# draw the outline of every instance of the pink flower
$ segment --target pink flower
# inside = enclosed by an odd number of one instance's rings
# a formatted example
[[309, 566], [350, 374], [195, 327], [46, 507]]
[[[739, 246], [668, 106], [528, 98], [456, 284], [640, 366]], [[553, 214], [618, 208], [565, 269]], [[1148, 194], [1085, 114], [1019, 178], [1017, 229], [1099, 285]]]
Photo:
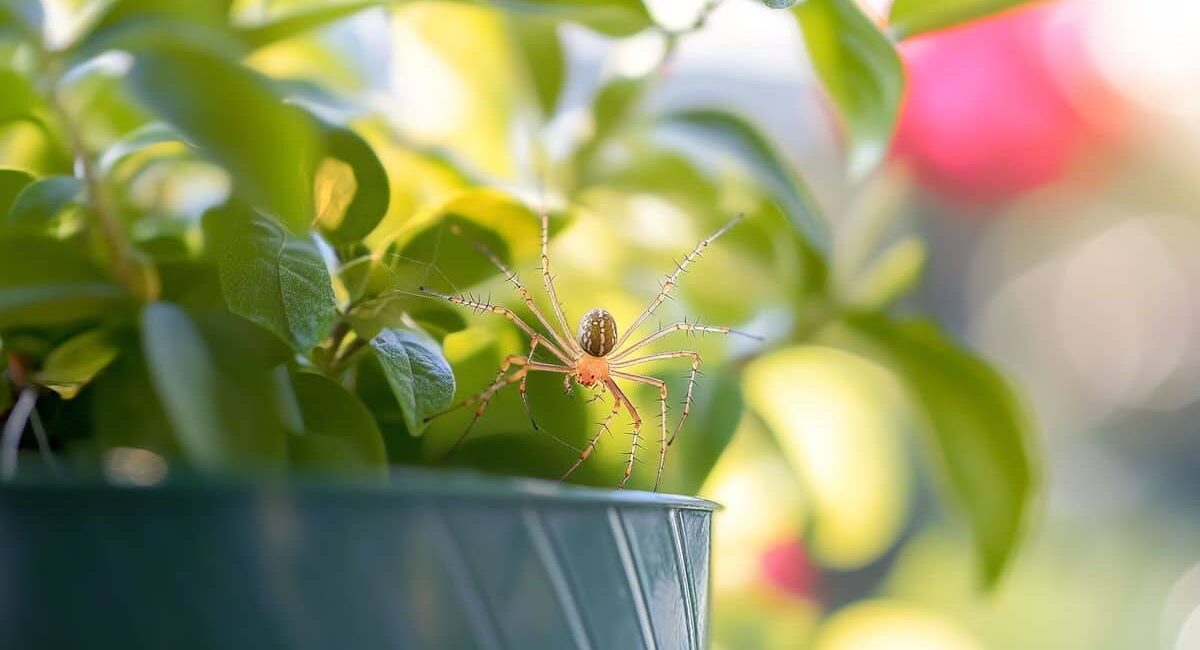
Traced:
[[[909, 164], [919, 181], [947, 197], [968, 202], [992, 202], [1060, 179], [1087, 149], [1112, 139], [1120, 106], [1102, 86], [1087, 54], [1083, 37], [1086, 15], [1081, 2], [1045, 3], [1005, 13], [960, 27], [915, 37], [899, 46], [909, 80], [892, 153]], [[1108, 111], [1101, 121], [1095, 117]]]
[[790, 594], [806, 599], [815, 599], [819, 588], [819, 573], [810, 561], [802, 541], [795, 539], [771, 545], [763, 554], [761, 560], [762, 574], [770, 585]]

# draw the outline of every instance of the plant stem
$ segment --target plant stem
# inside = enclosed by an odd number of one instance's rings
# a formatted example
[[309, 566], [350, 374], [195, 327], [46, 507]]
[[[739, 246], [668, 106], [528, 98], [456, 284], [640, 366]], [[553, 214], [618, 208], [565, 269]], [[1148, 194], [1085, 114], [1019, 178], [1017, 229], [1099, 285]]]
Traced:
[[89, 209], [87, 213], [93, 217], [93, 223], [100, 235], [111, 258], [116, 279], [126, 286], [135, 294], [147, 300], [156, 299], [158, 292], [157, 282], [146, 282], [141, 273], [141, 266], [138, 262], [135, 251], [128, 239], [113, 207], [112, 199], [95, 166], [94, 160], [84, 144], [76, 126], [55, 96], [53, 100], [54, 109], [66, 132], [76, 161], [82, 172]]
[[110, 258], [113, 276], [134, 294], [150, 302], [158, 297], [159, 289], [157, 274], [140, 262], [136, 251], [125, 234], [123, 226], [117, 215], [111, 196], [95, 164], [93, 155], [87, 148], [77, 125], [59, 96], [59, 86], [62, 75], [59, 62], [53, 59], [53, 55], [42, 51], [47, 86], [44, 92], [46, 100], [65, 133], [76, 166], [82, 174], [86, 192], [87, 214], [91, 217], [90, 224], [101, 237]]
[[348, 345], [345, 348], [335, 359], [330, 367], [330, 374], [337, 375], [350, 365], [356, 355], [365, 348], [367, 344], [367, 340], [362, 338], [357, 338]]

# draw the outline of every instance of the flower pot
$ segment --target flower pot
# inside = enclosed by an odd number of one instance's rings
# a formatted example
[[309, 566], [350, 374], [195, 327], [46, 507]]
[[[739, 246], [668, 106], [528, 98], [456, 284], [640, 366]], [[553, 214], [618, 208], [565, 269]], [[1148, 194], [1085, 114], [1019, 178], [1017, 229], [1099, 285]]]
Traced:
[[385, 486], [303, 481], [286, 483], [177, 481], [141, 488], [88, 483], [25, 482], [0, 487], [0, 649], [92, 648], [350, 649], [393, 648], [701, 648], [707, 645], [710, 522], [714, 503], [688, 497], [579, 488], [540, 481], [488, 478], [464, 474], [401, 471]]

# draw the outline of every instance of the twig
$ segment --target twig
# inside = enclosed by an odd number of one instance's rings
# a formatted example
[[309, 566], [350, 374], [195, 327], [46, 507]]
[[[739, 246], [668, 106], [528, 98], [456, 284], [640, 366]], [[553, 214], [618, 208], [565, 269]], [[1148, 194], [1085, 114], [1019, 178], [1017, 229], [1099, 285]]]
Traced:
[[37, 392], [35, 388], [29, 387], [22, 391], [16, 403], [11, 410], [0, 437], [0, 478], [6, 481], [12, 480], [16, 475], [19, 448], [22, 435], [37, 401]]

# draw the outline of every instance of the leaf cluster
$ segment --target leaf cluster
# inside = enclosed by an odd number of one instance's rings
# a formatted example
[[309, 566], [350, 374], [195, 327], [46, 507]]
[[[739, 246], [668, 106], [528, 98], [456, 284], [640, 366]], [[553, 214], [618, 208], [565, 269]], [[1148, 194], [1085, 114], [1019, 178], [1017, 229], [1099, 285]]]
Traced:
[[[53, 450], [82, 465], [99, 463], [112, 448], [137, 447], [206, 472], [337, 472], [384, 477], [389, 463], [435, 463], [455, 435], [449, 427], [427, 426], [427, 418], [490, 381], [501, 357], [517, 347], [505, 325], [482, 326], [412, 290], [431, 281], [464, 290], [497, 282], [498, 270], [474, 250], [479, 241], [518, 269], [538, 256], [538, 212], [500, 180], [512, 176], [510, 117], [531, 113], [544, 123], [559, 110], [570, 67], [558, 26], [568, 21], [616, 39], [655, 29], [670, 43], [663, 64], [641, 76], [607, 78], [587, 106], [591, 129], [555, 160], [535, 146], [541, 174], [565, 196], [566, 208], [552, 215], [555, 235], [575, 219], [644, 194], [664, 198], [707, 229], [731, 201], [752, 217], [726, 240], [736, 267], [763, 281], [741, 291], [700, 291], [684, 297], [703, 314], [747, 320], [761, 303], [783, 304], [792, 324], [763, 347], [729, 356], [702, 383], [690, 429], [676, 448], [668, 486], [695, 492], [714, 465], [746, 410], [741, 374], [761, 359], [835, 330], [842, 342], [894, 370], [927, 420], [928, 440], [977, 533], [988, 580], [998, 576], [1014, 545], [1033, 481], [1025, 420], [1001, 376], [931, 326], [891, 315], [920, 275], [924, 248], [912, 237], [886, 246], [877, 223], [833, 234], [803, 179], [762, 130], [733, 112], [707, 106], [657, 113], [646, 108], [679, 33], [665, 33], [639, 0], [508, 0], [404, 6], [380, 1], [315, 2], [250, 20], [230, 2], [110, 0], [84, 13], [72, 33], [51, 40], [45, 14], [36, 0], [0, 0], [0, 181], [0, 413], [23, 391], [35, 391]], [[798, 23], [814, 67], [845, 123], [852, 178], [868, 178], [885, 154], [904, 86], [893, 40], [1005, 7], [1011, 2], [895, 2], [889, 32], [882, 31], [850, 0], [765, 3]], [[332, 71], [325, 80], [290, 73], [280, 60], [322, 65], [321, 28], [369, 11], [421, 33], [486, 106], [484, 126], [431, 144], [390, 123], [353, 92], [360, 79]], [[589, 427], [589, 410], [577, 402], [555, 408], [542, 422], [566, 438], [554, 441], [529, 435], [518, 405], [497, 401], [495, 418], [454, 462], [490, 470], [551, 477], [571, 462]], [[455, 29], [476, 29], [475, 47], [497, 47], [495, 61], [471, 54], [445, 25], [423, 15], [451, 11]], [[575, 475], [581, 483], [611, 483], [601, 464]], [[530, 393], [557, 391], [558, 380], [530, 379]], [[703, 156], [670, 144], [681, 140], [700, 147]]]

